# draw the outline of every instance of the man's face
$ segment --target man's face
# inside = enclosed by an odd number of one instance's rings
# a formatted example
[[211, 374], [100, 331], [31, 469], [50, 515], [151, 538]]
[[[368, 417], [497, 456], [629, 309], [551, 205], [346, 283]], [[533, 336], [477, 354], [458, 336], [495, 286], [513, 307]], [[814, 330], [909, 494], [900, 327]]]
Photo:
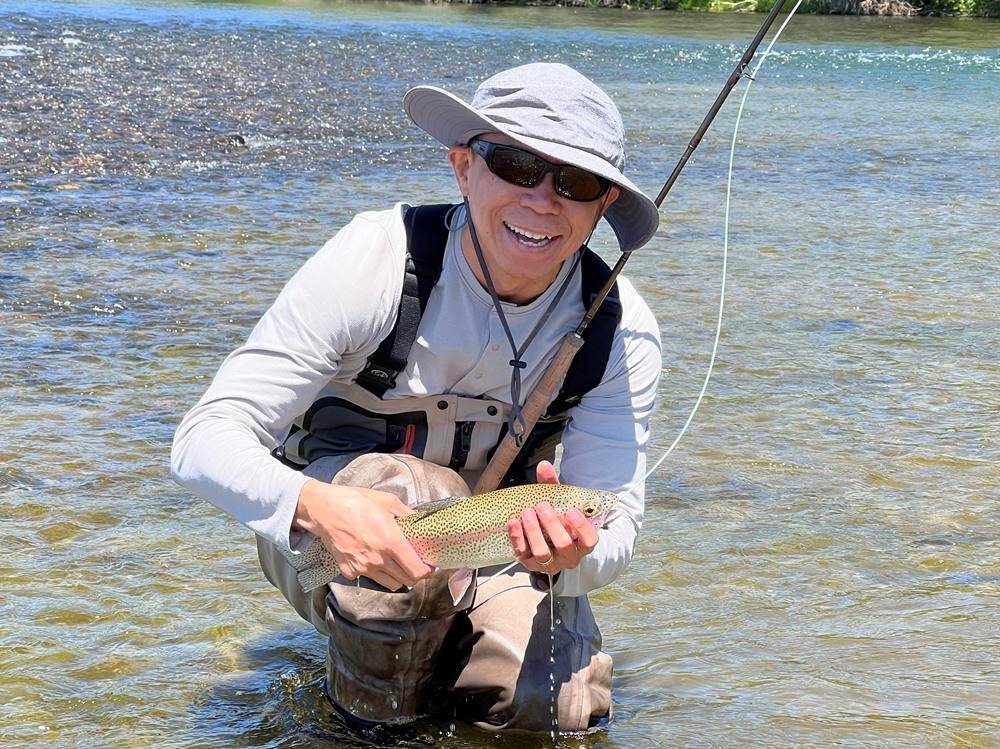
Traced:
[[[468, 197], [472, 219], [492, 278], [500, 299], [518, 304], [524, 304], [536, 298], [554, 281], [563, 262], [585, 242], [605, 210], [619, 196], [619, 188], [614, 185], [598, 200], [583, 202], [570, 200], [557, 194], [554, 188], [554, 174], [548, 173], [536, 187], [527, 188], [509, 183], [491, 173], [485, 161], [468, 147], [454, 147], [448, 153], [462, 194]], [[467, 226], [463, 234], [463, 252], [477, 278], [485, 284]], [[482, 135], [481, 140], [522, 148], [515, 141], [499, 133]]]

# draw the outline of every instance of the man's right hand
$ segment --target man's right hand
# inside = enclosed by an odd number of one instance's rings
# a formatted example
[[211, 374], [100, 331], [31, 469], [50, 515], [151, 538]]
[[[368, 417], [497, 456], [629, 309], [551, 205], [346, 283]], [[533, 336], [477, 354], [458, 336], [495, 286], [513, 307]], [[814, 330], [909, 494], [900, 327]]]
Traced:
[[411, 586], [430, 575], [435, 569], [421, 560], [395, 522], [395, 518], [409, 514], [413, 511], [391, 493], [366, 488], [328, 484], [314, 479], [307, 482], [301, 490], [293, 523], [295, 527], [319, 537], [338, 563], [342, 576], [352, 580], [362, 575], [391, 590], [397, 590], [403, 586]]

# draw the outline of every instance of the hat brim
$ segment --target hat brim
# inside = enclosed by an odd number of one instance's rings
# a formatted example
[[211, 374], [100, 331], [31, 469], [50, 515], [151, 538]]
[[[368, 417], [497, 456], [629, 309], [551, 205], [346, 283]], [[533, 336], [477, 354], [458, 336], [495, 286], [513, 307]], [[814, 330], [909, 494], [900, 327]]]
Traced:
[[467, 145], [472, 138], [485, 133], [496, 132], [502, 133], [525, 147], [555, 162], [577, 166], [607, 179], [621, 188], [618, 199], [608, 207], [604, 217], [613, 229], [623, 252], [630, 252], [645, 245], [655, 234], [659, 221], [659, 213], [655, 204], [618, 169], [598, 155], [563, 144], [525, 136], [512, 130], [507, 124], [487, 117], [457, 97], [442, 89], [431, 86], [417, 86], [406, 93], [403, 103], [404, 110], [416, 125], [447, 147]]

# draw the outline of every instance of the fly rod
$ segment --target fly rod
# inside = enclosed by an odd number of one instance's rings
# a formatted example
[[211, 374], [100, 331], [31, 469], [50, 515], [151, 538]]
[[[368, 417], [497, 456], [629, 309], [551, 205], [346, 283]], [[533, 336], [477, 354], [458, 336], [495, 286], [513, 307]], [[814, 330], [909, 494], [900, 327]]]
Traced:
[[[554, 358], [547, 367], [541, 379], [529, 396], [521, 410], [524, 428], [520, 435], [508, 431], [477, 483], [473, 493], [477, 494], [497, 489], [520, 450], [521, 441], [528, 436], [552, 399], [555, 391], [584, 342], [583, 334], [599, 310], [631, 254], [629, 250], [622, 253], [607, 280], [575, 330], [567, 334]], [[777, 0], [731, 74], [655, 199], [654, 204], [659, 208], [723, 105], [730, 92], [747, 72], [751, 61], [786, 0]]]

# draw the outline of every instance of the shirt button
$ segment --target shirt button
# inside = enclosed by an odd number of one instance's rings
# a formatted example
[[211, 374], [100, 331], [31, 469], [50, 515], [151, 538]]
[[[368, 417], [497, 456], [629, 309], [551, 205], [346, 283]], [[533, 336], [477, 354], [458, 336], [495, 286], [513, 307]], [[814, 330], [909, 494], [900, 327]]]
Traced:
[[499, 350], [500, 348], [500, 344], [494, 344], [491, 348], [491, 350], [495, 352]]

